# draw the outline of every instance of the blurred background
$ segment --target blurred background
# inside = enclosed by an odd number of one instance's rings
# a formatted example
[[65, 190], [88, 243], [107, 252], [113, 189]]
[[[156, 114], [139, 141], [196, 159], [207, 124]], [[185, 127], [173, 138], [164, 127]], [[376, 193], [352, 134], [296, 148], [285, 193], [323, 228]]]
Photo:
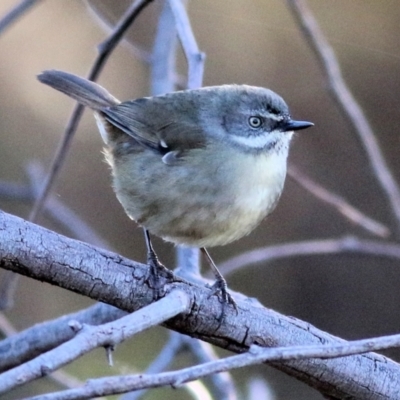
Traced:
[[[376, 179], [360, 141], [329, 95], [327, 81], [285, 3], [279, 0], [191, 0], [188, 5], [190, 19], [200, 49], [206, 53], [204, 85], [243, 83], [271, 88], [285, 98], [295, 119], [314, 121], [316, 127], [296, 134], [290, 156], [290, 163], [328, 189], [345, 198], [355, 207], [388, 227], [392, 233], [388, 240], [396, 241], [397, 226], [387, 200]], [[59, 69], [86, 76], [96, 56], [96, 46], [108, 36], [105, 25], [84, 2], [77, 0], [42, 1], [0, 36], [0, 182], [29, 184], [28, 163], [39, 162], [46, 169], [50, 164], [74, 105], [70, 99], [39, 83], [35, 76], [45, 69]], [[294, 257], [247, 267], [226, 276], [230, 288], [260, 300], [266, 306], [307, 321], [321, 329], [347, 339], [363, 338], [400, 332], [400, 271], [398, 261], [388, 258], [348, 253], [344, 254]], [[340, 61], [345, 79], [366, 113], [389, 165], [395, 176], [400, 179], [400, 136], [397, 129], [400, 116], [400, 3], [396, 0], [381, 2], [370, 0], [309, 0], [308, 3]], [[111, 189], [109, 169], [103, 160], [101, 140], [90, 112], [85, 112], [66, 162], [52, 192], [56, 197], [73, 210], [101, 236], [112, 250], [139, 261], [145, 261], [145, 247], [141, 230], [126, 216]], [[245, 251], [274, 244], [324, 238], [337, 238], [351, 234], [361, 238], [378, 239], [345, 219], [332, 208], [314, 197], [289, 178], [279, 205], [274, 213], [251, 235], [231, 245], [210, 250], [217, 264]], [[131, 28], [126, 42], [120, 45], [107, 62], [99, 82], [121, 100], [150, 95], [149, 68], [132, 47], [151, 52], [159, 9], [157, 1], [145, 10]], [[5, 313], [18, 329], [89, 306], [90, 300], [49, 285], [21, 277], [15, 296], [15, 306]], [[67, 371], [83, 379], [96, 376], [143, 371], [169, 336], [163, 328], [156, 328], [136, 337], [115, 350], [115, 368], [108, 367], [103, 350], [98, 350], [67, 367]], [[238, 389], [244, 395], [251, 376], [267, 379], [278, 399], [322, 399], [321, 394], [267, 366], [258, 366], [233, 372]], [[107, 20], [115, 21], [131, 1], [92, 0], [96, 8]], [[0, 197], [0, 209], [27, 219], [31, 203]], [[58, 388], [46, 380], [29, 385], [3, 398], [14, 399]], [[149, 399], [189, 399], [189, 394], [183, 389], [156, 389], [147, 394]], [[173, 246], [155, 238], [154, 244], [163, 263], [172, 267], [176, 260]], [[49, 218], [41, 217], [38, 223], [63, 234], [71, 234]], [[0, 17], [16, 4], [15, 0], [3, 0], [0, 4]], [[190, 356], [182, 354], [173, 367], [178, 367], [192, 363]], [[184, 58], [180, 56], [178, 73], [187, 74]], [[400, 361], [400, 351], [393, 350], [384, 353]]]

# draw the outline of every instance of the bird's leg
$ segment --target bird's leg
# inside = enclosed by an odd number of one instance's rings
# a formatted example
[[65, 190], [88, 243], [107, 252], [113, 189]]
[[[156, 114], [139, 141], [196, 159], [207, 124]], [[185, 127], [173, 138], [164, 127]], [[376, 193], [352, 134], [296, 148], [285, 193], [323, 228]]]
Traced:
[[144, 229], [145, 240], [147, 249], [147, 264], [150, 268], [149, 279], [150, 286], [155, 290], [155, 298], [159, 298], [161, 294], [161, 290], [163, 286], [163, 278], [169, 278], [172, 276], [172, 272], [167, 269], [159, 260], [153, 248], [149, 232], [147, 229]]
[[226, 280], [224, 278], [213, 261], [206, 248], [202, 247], [201, 251], [205, 257], [213, 272], [216, 280], [214, 284], [211, 287], [212, 292], [211, 295], [220, 294], [222, 302], [222, 307], [223, 307], [222, 311], [221, 318], [223, 317], [226, 304], [231, 304], [237, 312], [237, 307], [236, 303], [230, 294], [229, 294]]

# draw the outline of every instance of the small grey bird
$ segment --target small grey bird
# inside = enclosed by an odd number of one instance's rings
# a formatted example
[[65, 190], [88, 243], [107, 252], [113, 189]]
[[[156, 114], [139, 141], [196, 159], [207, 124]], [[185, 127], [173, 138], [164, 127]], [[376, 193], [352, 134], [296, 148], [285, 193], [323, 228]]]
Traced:
[[228, 293], [226, 282], [204, 248], [230, 243], [248, 234], [269, 214], [275, 209], [284, 185], [289, 147], [294, 131], [307, 128], [314, 124], [308, 122], [291, 120], [287, 104], [280, 96], [268, 89], [243, 85], [227, 85], [175, 92], [162, 95], [121, 102], [96, 83], [65, 72], [50, 70], [37, 76], [40, 81], [64, 93], [93, 110], [105, 146], [106, 159], [112, 169], [114, 190], [127, 215], [145, 229], [148, 248], [148, 261], [154, 278], [163, 267], [159, 262], [151, 246], [149, 232], [175, 244], [199, 247], [207, 257], [216, 276], [213, 292], [220, 292], [224, 302], [235, 303]]

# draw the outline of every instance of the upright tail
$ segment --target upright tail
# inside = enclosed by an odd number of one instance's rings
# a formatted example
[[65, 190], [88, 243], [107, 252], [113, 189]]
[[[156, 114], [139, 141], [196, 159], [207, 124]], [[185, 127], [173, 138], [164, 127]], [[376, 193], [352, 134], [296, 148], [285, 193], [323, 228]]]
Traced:
[[119, 104], [120, 102], [101, 86], [91, 81], [66, 72], [55, 70], [47, 70], [38, 75], [38, 80], [43, 83], [50, 86], [59, 91], [71, 97], [80, 103], [94, 110], [100, 110], [105, 107], [113, 106]]

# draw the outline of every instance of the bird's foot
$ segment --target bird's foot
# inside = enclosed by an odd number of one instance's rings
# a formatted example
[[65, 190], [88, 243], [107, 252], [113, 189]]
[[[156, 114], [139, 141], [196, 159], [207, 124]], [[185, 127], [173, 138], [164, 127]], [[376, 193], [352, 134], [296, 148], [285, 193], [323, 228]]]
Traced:
[[149, 273], [147, 279], [149, 285], [153, 290], [153, 298], [156, 300], [164, 296], [164, 286], [166, 280], [170, 280], [172, 276], [172, 272], [165, 267], [159, 260], [155, 253], [147, 254], [147, 264], [149, 267]]
[[228, 291], [227, 283], [225, 279], [223, 278], [218, 278], [212, 286], [210, 286], [211, 292], [209, 296], [210, 297], [214, 295], [218, 296], [222, 304], [222, 310], [219, 319], [220, 322], [222, 320], [225, 314], [226, 306], [230, 304], [235, 309], [236, 313], [238, 313], [238, 309], [237, 304], [233, 298]]

